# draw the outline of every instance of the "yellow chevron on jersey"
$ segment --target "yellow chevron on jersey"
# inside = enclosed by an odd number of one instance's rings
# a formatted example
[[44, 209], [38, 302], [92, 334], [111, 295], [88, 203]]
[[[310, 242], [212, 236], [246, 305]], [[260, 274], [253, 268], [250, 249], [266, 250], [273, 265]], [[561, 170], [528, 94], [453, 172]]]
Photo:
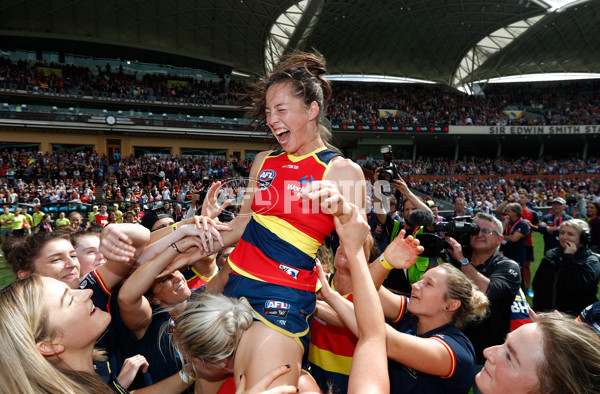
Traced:
[[286, 241], [302, 251], [312, 258], [316, 258], [316, 253], [321, 243], [308, 235], [300, 231], [295, 227], [286, 221], [278, 217], [270, 215], [264, 215], [253, 213], [252, 215], [255, 221], [273, 233], [281, 239]]
[[309, 361], [312, 363], [321, 367], [326, 366], [326, 371], [347, 375], [349, 375], [352, 361], [352, 357], [344, 356], [322, 349], [310, 342], [309, 349]]

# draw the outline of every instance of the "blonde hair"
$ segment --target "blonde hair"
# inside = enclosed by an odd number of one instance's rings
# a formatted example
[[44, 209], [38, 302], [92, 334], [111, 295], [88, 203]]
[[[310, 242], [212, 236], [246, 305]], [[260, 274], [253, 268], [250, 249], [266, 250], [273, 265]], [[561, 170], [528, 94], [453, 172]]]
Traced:
[[480, 319], [486, 316], [489, 303], [487, 296], [479, 290], [469, 278], [461, 271], [450, 264], [443, 263], [438, 266], [446, 272], [447, 292], [445, 296], [445, 300], [452, 299], [460, 301], [460, 305], [456, 311], [454, 311], [452, 319], [455, 321], [458, 328], [462, 328], [466, 326], [468, 322], [476, 318]]
[[577, 230], [580, 235], [581, 235], [585, 232], [590, 232], [590, 228], [588, 224], [584, 221], [580, 219], [570, 219], [570, 220], [563, 222], [560, 227], [561, 229], [564, 225], [565, 226], [571, 227]]
[[16, 393], [63, 393], [74, 394], [97, 393], [111, 393], [110, 388], [103, 383], [98, 375], [64, 369], [53, 364], [40, 353], [37, 347], [38, 342], [55, 338], [58, 333], [53, 331], [49, 324], [48, 311], [43, 308], [43, 282], [37, 274], [15, 282], [0, 291], [0, 350], [0, 386], [5, 392]]
[[553, 312], [554, 313], [538, 314], [535, 322], [542, 334], [544, 360], [536, 369], [539, 383], [537, 392], [548, 394], [561, 393], [586, 394], [597, 393], [600, 386], [600, 341], [586, 325], [566, 316]]
[[175, 334], [172, 338], [173, 346], [178, 353], [184, 356], [198, 358], [206, 364], [215, 364], [235, 355], [239, 341], [243, 333], [252, 323], [253, 319], [251, 309], [240, 301], [220, 294], [200, 293], [187, 303], [185, 311], [174, 319], [175, 327]]

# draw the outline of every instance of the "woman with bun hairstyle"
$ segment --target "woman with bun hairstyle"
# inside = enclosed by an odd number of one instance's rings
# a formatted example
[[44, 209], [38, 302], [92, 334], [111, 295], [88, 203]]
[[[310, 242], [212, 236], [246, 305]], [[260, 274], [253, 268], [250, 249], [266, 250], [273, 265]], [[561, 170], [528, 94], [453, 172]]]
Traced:
[[[384, 314], [393, 323], [386, 325], [387, 341], [387, 354], [390, 361], [389, 368], [390, 392], [423, 393], [468, 393], [474, 381], [475, 373], [475, 354], [472, 344], [460, 329], [473, 319], [485, 317], [488, 300], [461, 271], [449, 264], [443, 264], [429, 270], [413, 285], [410, 298], [395, 294], [383, 287], [378, 289]], [[405, 240], [402, 233], [397, 239], [401, 240], [390, 245], [381, 257], [381, 265], [391, 269], [406, 269], [415, 263], [416, 255], [422, 251], [422, 247], [409, 236]], [[322, 294], [327, 303], [334, 308], [346, 326], [352, 330], [356, 329], [352, 311], [352, 305], [338, 294], [330, 289], [328, 285], [323, 285]], [[324, 310], [323, 315], [319, 304], [319, 316], [329, 316]]]
[[356, 203], [362, 211], [365, 205], [364, 177], [359, 167], [339, 154], [329, 143], [331, 134], [325, 123], [326, 108], [331, 92], [330, 84], [322, 77], [326, 72], [324, 59], [319, 54], [295, 53], [283, 58], [269, 76], [257, 83], [251, 93], [253, 105], [249, 115], [259, 123], [267, 125], [282, 149], [257, 155], [251, 171], [249, 190], [256, 190], [250, 198], [245, 200], [240, 213], [231, 224], [235, 233], [238, 221], [245, 222], [238, 244], [228, 259], [232, 272], [223, 293], [248, 303], [259, 320], [252, 325], [243, 336], [238, 350], [235, 375], [246, 374], [249, 386], [271, 369], [283, 364], [291, 364], [291, 371], [275, 381], [273, 387], [279, 385], [296, 385], [299, 378], [302, 355], [308, 348], [308, 333], [316, 303], [317, 275], [314, 269], [317, 250], [334, 228], [333, 217], [338, 216], [347, 221], [350, 210], [347, 203]]
[[[323, 77], [326, 71], [324, 58], [318, 54], [295, 53], [282, 58], [271, 74], [253, 85], [248, 97], [252, 104], [249, 114], [257, 126], [267, 126], [281, 147], [279, 150], [261, 152], [255, 158], [241, 211], [228, 225], [232, 231], [222, 233], [225, 246], [239, 242], [229, 258], [231, 271], [223, 294], [242, 300], [250, 306], [257, 321], [246, 331], [241, 340], [237, 352], [234, 377], [245, 375], [250, 386], [271, 369], [290, 363], [290, 371], [276, 380], [271, 387], [283, 385], [297, 385], [303, 353], [307, 350], [309, 329], [316, 303], [317, 275], [314, 269], [317, 250], [334, 228], [333, 216], [347, 220], [350, 211], [348, 203], [355, 203], [363, 213], [365, 204], [365, 186], [362, 171], [358, 165], [342, 157], [329, 143], [331, 134], [326, 125], [326, 108], [331, 92], [329, 82]], [[209, 213], [203, 209], [203, 213], [213, 218], [218, 209], [209, 203]], [[166, 271], [182, 268], [172, 264]]]
[[[188, 302], [184, 311], [173, 319], [175, 329], [171, 338], [174, 349], [181, 357], [187, 370], [191, 377], [195, 378], [195, 393], [215, 393], [228, 387], [235, 389], [233, 375], [235, 354], [240, 339], [245, 330], [251, 326], [253, 320], [251, 310], [240, 301], [220, 294], [201, 293], [196, 295]], [[164, 327], [164, 329], [174, 329], [171, 327]]]
[[533, 307], [534, 311], [551, 311], [555, 310], [576, 316], [587, 306], [597, 301], [598, 284], [600, 277], [600, 263], [598, 257], [589, 249], [590, 234], [588, 224], [580, 219], [572, 219], [562, 223], [559, 229], [559, 246], [548, 251], [543, 258], [533, 279], [532, 286], [534, 292]]

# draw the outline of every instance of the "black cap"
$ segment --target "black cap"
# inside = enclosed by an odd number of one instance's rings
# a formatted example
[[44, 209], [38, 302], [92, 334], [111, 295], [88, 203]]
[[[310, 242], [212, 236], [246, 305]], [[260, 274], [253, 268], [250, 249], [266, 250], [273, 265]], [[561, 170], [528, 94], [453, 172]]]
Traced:
[[153, 225], [159, 220], [165, 218], [171, 218], [173, 217], [162, 208], [158, 208], [156, 209], [145, 212], [144, 216], [142, 217], [141, 224], [148, 229], [152, 230]]

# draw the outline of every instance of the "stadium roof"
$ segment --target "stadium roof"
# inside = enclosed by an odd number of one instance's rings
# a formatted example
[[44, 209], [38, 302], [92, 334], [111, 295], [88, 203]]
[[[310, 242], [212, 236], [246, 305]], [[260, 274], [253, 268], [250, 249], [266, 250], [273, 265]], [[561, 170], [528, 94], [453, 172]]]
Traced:
[[469, 0], [215, 0], [131, 0], [127, 1], [107, 0], [0, 0], [0, 37], [2, 49], [35, 49], [196, 67], [221, 73], [236, 71], [256, 75], [265, 73], [265, 59], [282, 52], [313, 48], [325, 54], [330, 74], [366, 74], [421, 79], [457, 86], [468, 82], [510, 75], [558, 72], [600, 73], [600, 0], [579, 1], [557, 10], [546, 0], [473, 1]]

